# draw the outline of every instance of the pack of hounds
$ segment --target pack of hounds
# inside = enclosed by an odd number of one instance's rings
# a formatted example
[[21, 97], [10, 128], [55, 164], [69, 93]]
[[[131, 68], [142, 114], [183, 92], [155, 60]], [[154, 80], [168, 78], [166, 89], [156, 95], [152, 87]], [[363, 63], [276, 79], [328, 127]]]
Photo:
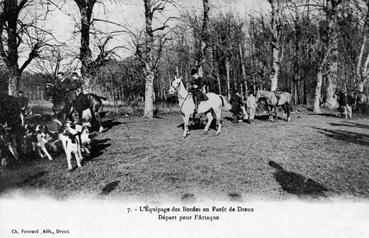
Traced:
[[[67, 162], [68, 170], [72, 170], [72, 158], [74, 157], [78, 167], [82, 167], [82, 161], [85, 156], [89, 156], [91, 153], [91, 145], [90, 132], [91, 124], [90, 122], [74, 123], [70, 121], [66, 121], [62, 127], [57, 131], [50, 130], [46, 123], [34, 124], [25, 124], [21, 149], [21, 153], [27, 155], [35, 155], [38, 157], [47, 159], [51, 161], [54, 158], [49, 154], [52, 152], [57, 152], [61, 146], [66, 156]], [[18, 160], [21, 160], [17, 150], [18, 146], [16, 134], [12, 133], [12, 129], [6, 124], [0, 124], [0, 150], [1, 166], [7, 166], [11, 158]], [[36, 115], [36, 117], [41, 117], [40, 115]]]

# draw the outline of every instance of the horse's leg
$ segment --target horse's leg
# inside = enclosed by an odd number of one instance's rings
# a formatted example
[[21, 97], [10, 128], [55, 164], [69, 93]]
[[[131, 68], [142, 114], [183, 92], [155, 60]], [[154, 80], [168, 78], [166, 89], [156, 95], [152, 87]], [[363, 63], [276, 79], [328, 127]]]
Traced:
[[207, 134], [210, 126], [213, 120], [212, 112], [210, 110], [206, 115], [208, 119], [207, 123], [204, 129], [204, 134]]
[[287, 121], [288, 123], [290, 120], [290, 107], [289, 103], [284, 104], [287, 105], [284, 107], [286, 107]]
[[184, 138], [189, 134], [189, 130], [188, 126], [189, 122], [190, 114], [185, 114], [185, 116], [183, 116], [184, 126], [183, 136]]
[[98, 123], [99, 127], [99, 132], [103, 132], [104, 129], [101, 122], [101, 118], [98, 112], [98, 109], [93, 111], [93, 113], [91, 109], [90, 109], [95, 118]]
[[268, 105], [267, 108], [269, 117], [269, 121], [273, 122], [274, 121], [273, 116], [273, 107]]
[[219, 135], [221, 133], [222, 125], [222, 121], [221, 108], [220, 108], [216, 111], [214, 111], [215, 115], [216, 122], [218, 126], [217, 130], [216, 135]]

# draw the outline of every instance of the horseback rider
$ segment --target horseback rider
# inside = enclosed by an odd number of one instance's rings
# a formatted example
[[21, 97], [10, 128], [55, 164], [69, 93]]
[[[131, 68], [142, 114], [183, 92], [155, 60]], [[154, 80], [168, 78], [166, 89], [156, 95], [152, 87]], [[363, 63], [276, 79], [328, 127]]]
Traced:
[[202, 91], [203, 84], [202, 79], [198, 74], [198, 70], [195, 68], [194, 67], [191, 71], [192, 80], [190, 82], [190, 93], [192, 93], [193, 101], [194, 99], [195, 109], [194, 114], [196, 114], [198, 110], [198, 106], [200, 101], [203, 101], [208, 100]]
[[82, 83], [77, 73], [75, 72], [73, 72], [71, 77], [64, 77], [64, 74], [60, 72], [57, 75], [59, 87], [66, 93], [69, 100], [73, 103], [76, 99], [76, 96], [80, 93], [77, 91], [80, 91], [82, 86]]

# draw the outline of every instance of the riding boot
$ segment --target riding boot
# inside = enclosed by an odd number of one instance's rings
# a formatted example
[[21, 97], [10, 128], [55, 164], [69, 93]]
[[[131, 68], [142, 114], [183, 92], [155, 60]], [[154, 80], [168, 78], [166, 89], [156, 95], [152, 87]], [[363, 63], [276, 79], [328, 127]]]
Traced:
[[198, 100], [195, 96], [194, 98], [194, 102], [195, 106], [194, 113], [194, 118], [196, 114], [197, 114], [198, 106]]

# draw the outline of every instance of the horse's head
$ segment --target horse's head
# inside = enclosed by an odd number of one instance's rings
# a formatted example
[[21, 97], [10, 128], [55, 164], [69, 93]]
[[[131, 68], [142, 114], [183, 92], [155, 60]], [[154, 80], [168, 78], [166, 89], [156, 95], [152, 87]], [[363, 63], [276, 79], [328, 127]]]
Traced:
[[182, 81], [182, 77], [176, 77], [175, 75], [175, 78], [173, 82], [171, 83], [169, 91], [169, 95], [173, 95], [177, 93], [179, 90], [181, 86]]
[[51, 83], [47, 82], [49, 83], [46, 83], [45, 87], [45, 91], [44, 92], [46, 100], [50, 100], [50, 98], [54, 97], [57, 93], [57, 88], [55, 84]]

